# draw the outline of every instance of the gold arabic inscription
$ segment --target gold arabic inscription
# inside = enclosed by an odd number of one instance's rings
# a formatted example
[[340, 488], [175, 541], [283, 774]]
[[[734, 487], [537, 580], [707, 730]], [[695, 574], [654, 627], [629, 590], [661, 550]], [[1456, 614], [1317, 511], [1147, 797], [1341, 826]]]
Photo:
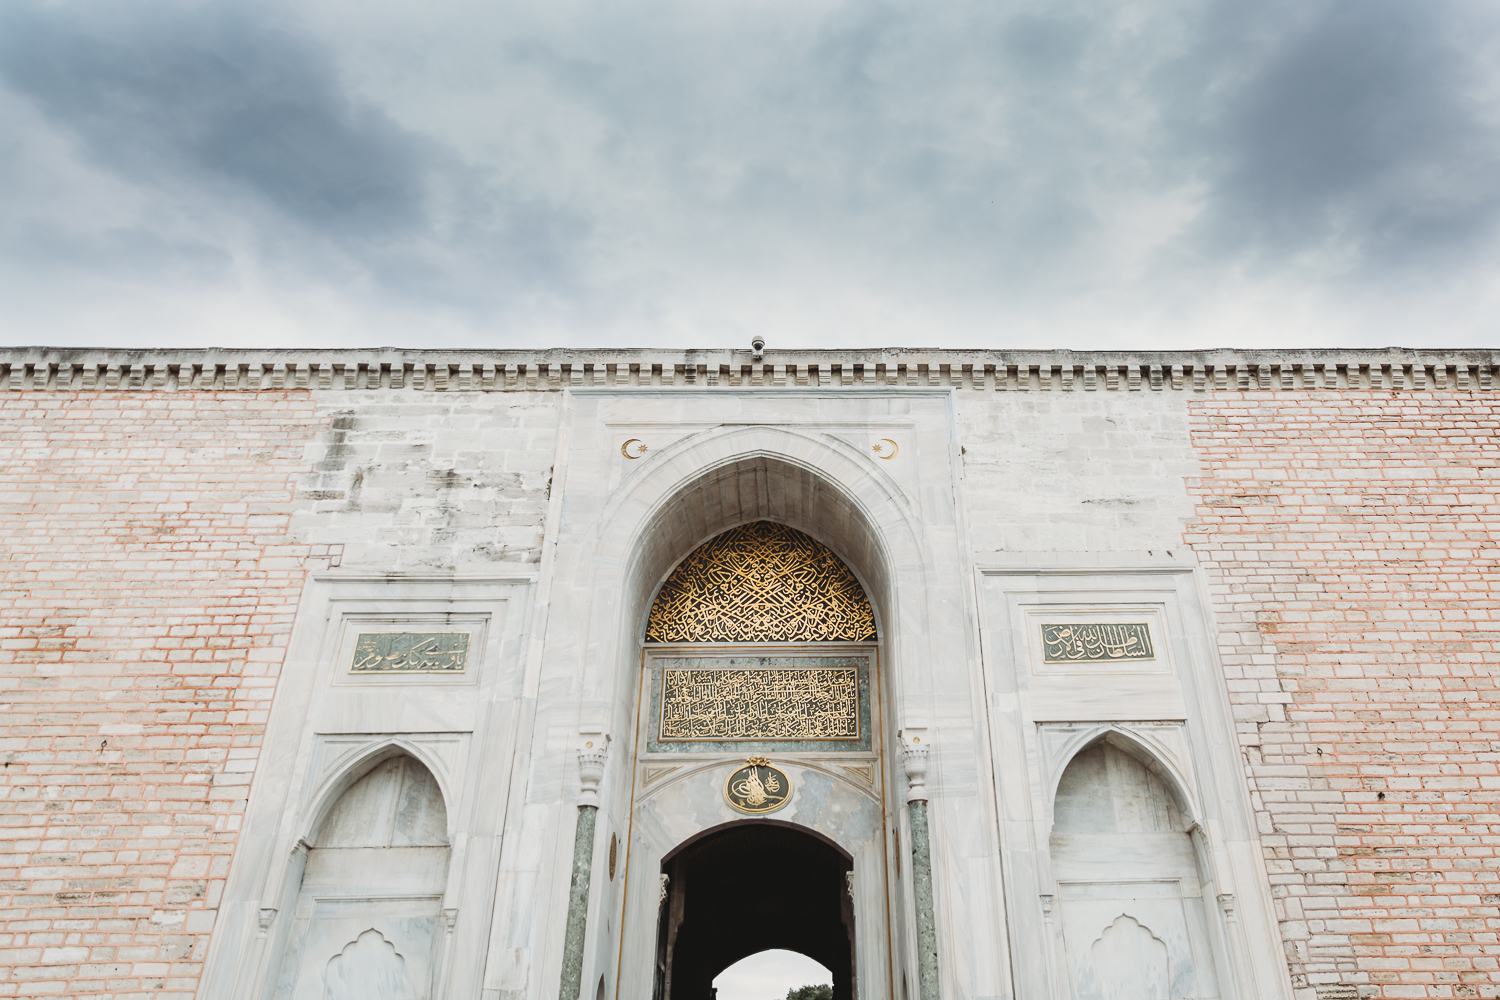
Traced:
[[761, 520], [729, 530], [705, 543], [679, 564], [662, 586], [651, 609], [646, 630], [647, 642], [766, 642], [867, 641], [877, 638], [873, 613], [862, 586], [836, 554], [810, 536], [781, 524]]
[[359, 633], [350, 670], [355, 673], [380, 672], [460, 672], [465, 669], [470, 637], [469, 632], [393, 633]]
[[858, 669], [854, 667], [758, 669], [667, 669], [662, 672], [660, 740], [676, 740], [856, 740], [860, 738], [860, 707]]
[[1055, 663], [1154, 659], [1154, 653], [1147, 624], [1041, 624], [1045, 663]]

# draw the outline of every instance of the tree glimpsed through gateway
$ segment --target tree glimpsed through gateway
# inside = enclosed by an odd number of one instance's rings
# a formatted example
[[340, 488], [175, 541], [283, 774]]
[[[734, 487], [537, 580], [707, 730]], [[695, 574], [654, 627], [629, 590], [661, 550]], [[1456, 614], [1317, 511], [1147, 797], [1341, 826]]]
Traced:
[[832, 973], [803, 954], [780, 949], [771, 949], [747, 956], [719, 973], [714, 980], [715, 1000], [799, 1000], [832, 1000]]

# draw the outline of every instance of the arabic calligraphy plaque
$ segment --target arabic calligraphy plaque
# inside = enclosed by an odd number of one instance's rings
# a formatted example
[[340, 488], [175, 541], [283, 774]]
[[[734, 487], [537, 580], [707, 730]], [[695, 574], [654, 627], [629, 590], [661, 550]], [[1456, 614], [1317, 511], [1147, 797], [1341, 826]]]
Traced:
[[1085, 624], [1045, 623], [1041, 625], [1044, 661], [1048, 663], [1086, 663], [1137, 660], [1150, 660], [1155, 658], [1148, 625], [1144, 623], [1116, 624], [1099, 623]]
[[754, 758], [752, 762], [732, 772], [725, 783], [725, 797], [731, 806], [741, 812], [754, 814], [770, 812], [785, 804], [791, 794], [791, 782], [785, 772], [771, 765], [763, 758]]
[[869, 656], [758, 656], [653, 657], [650, 751], [759, 749], [828, 751], [869, 749]]
[[468, 632], [382, 632], [359, 634], [356, 643], [350, 673], [430, 672], [453, 673], [462, 672], [466, 667], [470, 636]]
[[858, 671], [853, 667], [773, 669], [670, 669], [663, 673], [660, 740], [855, 740], [860, 736]]

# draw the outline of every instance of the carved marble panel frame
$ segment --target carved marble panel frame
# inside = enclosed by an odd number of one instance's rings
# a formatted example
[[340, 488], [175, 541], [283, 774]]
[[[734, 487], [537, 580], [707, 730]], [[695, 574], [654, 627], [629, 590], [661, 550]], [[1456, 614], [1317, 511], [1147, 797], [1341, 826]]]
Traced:
[[[445, 801], [451, 857], [445, 890], [436, 902], [442, 936], [433, 996], [477, 995], [483, 962], [455, 962], [456, 954], [483, 955], [493, 912], [496, 876], [521, 703], [525, 626], [532, 584], [531, 576], [479, 577], [331, 574], [315, 575], [304, 590], [250, 790], [244, 823], [217, 918], [198, 995], [203, 1000], [263, 1000], [275, 987], [276, 972], [289, 939], [308, 842], [340, 795], [379, 763], [399, 753], [414, 757], [434, 775]], [[417, 672], [349, 678], [347, 661], [360, 628], [415, 631], [466, 630], [472, 638], [464, 672]]]
[[[1059, 886], [1050, 868], [1049, 841], [1057, 782], [1075, 753], [1102, 740], [1112, 741], [1171, 779], [1193, 817], [1192, 838], [1208, 869], [1218, 905], [1208, 909], [1222, 1000], [1291, 999], [1291, 986], [1282, 955], [1265, 860], [1255, 829], [1211, 621], [1196, 572], [1188, 567], [1051, 568], [994, 566], [977, 568], [984, 664], [1000, 823], [1001, 858], [1017, 995], [1067, 1000], [1062, 976], [1058, 975], [1058, 893], [1077, 894], [1079, 886]], [[1038, 666], [1041, 621], [1149, 621], [1160, 662], [1108, 663], [1110, 669], [1058, 674]]]

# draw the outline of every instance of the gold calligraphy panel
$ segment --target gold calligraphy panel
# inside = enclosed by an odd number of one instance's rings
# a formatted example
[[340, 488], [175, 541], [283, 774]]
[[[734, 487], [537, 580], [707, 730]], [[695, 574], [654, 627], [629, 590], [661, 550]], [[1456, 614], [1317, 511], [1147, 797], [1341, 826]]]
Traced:
[[1104, 662], [1128, 660], [1149, 660], [1155, 658], [1148, 625], [1144, 623], [1120, 624], [1065, 624], [1045, 623], [1041, 625], [1045, 663]]
[[872, 608], [859, 582], [836, 554], [810, 536], [781, 524], [761, 520], [726, 531], [698, 548], [674, 570], [659, 591], [648, 618], [646, 642], [767, 642], [868, 641], [877, 638]]
[[661, 741], [804, 740], [858, 740], [860, 736], [860, 686], [858, 669], [850, 667], [763, 669], [670, 669], [663, 671], [659, 737]]
[[350, 669], [351, 673], [401, 672], [462, 672], [466, 666], [470, 637], [469, 632], [386, 633], [359, 633]]

